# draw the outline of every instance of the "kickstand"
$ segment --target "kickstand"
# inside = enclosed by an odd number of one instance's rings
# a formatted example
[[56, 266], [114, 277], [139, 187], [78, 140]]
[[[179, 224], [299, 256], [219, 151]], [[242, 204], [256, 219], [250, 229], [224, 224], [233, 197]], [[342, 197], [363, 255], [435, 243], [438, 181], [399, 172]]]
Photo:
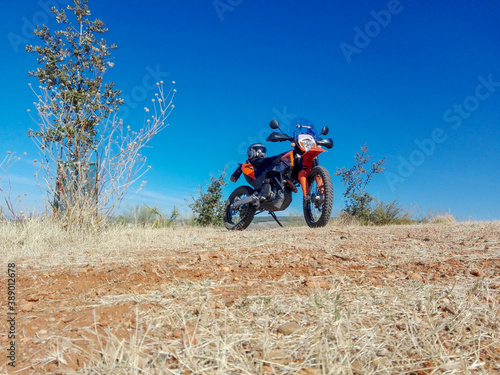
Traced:
[[283, 226], [279, 221], [276, 216], [274, 212], [270, 212], [270, 213], [274, 220], [278, 223], [280, 227], [284, 227]]

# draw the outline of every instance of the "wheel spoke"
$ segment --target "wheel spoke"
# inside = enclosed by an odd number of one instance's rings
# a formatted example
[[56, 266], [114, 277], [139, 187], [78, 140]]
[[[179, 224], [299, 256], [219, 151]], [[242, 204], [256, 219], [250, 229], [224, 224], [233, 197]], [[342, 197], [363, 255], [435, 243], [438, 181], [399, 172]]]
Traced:
[[331, 179], [327, 170], [323, 167], [317, 166], [312, 169], [308, 178], [310, 199], [304, 202], [304, 213], [307, 224], [311, 227], [320, 227], [325, 226], [328, 222], [331, 211], [333, 200]]
[[[246, 204], [235, 209], [230, 209], [231, 219], [231, 220], [235, 225], [242, 221], [242, 217], [241, 212], [247, 208]], [[245, 194], [236, 197], [235, 198], [231, 203], [235, 203], [248, 195]]]
[[309, 202], [309, 207], [311, 214], [312, 218], [316, 223], [320, 219], [322, 212], [322, 207], [324, 200], [324, 185], [322, 177], [318, 174], [311, 182], [310, 190], [310, 194], [311, 198]]
[[255, 208], [250, 204], [245, 204], [236, 208], [231, 206], [239, 201], [244, 198], [252, 195], [253, 191], [250, 187], [245, 186], [241, 186], [234, 191], [230, 196], [226, 206], [225, 211], [224, 224], [228, 230], [242, 230], [246, 229], [251, 222], [253, 218], [255, 212]]

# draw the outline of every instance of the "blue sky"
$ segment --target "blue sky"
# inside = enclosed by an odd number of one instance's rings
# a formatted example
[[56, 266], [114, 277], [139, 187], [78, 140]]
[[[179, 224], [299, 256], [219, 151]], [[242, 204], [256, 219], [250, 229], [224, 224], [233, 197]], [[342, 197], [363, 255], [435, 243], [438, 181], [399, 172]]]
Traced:
[[[382, 1], [265, 1], [231, 0], [187, 2], [183, 0], [137, 2], [127, 1], [117, 2], [89, 0], [92, 15], [103, 20], [110, 31], [104, 39], [119, 46], [113, 55], [115, 65], [106, 76], [126, 96], [125, 123], [140, 128], [144, 109], [155, 91], [145, 89], [144, 80], [151, 76], [176, 83], [177, 93], [169, 127], [155, 138], [146, 152], [152, 169], [145, 177], [148, 183], [145, 189], [130, 200], [129, 204], [144, 202], [158, 205], [168, 212], [174, 204], [181, 205], [197, 187], [225, 165], [244, 161], [246, 147], [255, 140], [263, 141], [269, 132], [268, 122], [275, 117], [282, 122], [296, 115], [308, 118], [319, 126], [328, 125], [336, 146], [320, 159], [332, 173], [339, 167], [352, 165], [354, 153], [366, 142], [374, 158], [387, 157], [386, 172], [374, 178], [369, 192], [385, 201], [397, 200], [406, 206], [417, 205], [424, 214], [428, 209], [449, 211], [461, 219], [491, 220], [500, 218], [500, 200], [497, 193], [500, 183], [500, 42], [498, 24], [500, 6], [498, 2], [400, 0]], [[36, 67], [35, 56], [24, 52], [24, 45], [39, 43], [30, 33], [35, 23], [47, 22], [54, 27], [54, 21], [46, 10], [46, 4], [63, 5], [68, 0], [0, 1], [1, 22], [1, 79], [0, 156], [9, 151], [28, 154], [10, 171], [15, 192], [29, 194], [19, 209], [30, 211], [42, 205], [39, 192], [34, 186], [32, 160], [40, 156], [25, 132], [34, 125], [26, 111], [35, 99], [27, 84], [37, 82], [27, 76], [27, 71]], [[338, 177], [334, 177], [335, 198], [334, 209], [341, 210], [344, 187]], [[286, 151], [286, 144], [268, 146], [268, 154]], [[291, 210], [300, 210], [300, 199], [298, 195]], [[227, 194], [237, 185], [229, 183]]]

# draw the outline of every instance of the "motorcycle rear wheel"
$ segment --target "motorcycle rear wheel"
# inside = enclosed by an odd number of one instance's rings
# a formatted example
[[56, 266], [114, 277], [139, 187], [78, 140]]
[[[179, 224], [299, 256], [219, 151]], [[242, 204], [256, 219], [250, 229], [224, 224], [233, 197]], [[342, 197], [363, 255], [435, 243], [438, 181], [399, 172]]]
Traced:
[[307, 181], [309, 188], [310, 200], [303, 200], [303, 209], [305, 221], [309, 227], [314, 228], [322, 227], [326, 226], [329, 221], [331, 215], [333, 203], [333, 186], [330, 174], [327, 169], [321, 166], [315, 166], [310, 172]]
[[232, 192], [228, 199], [226, 203], [224, 218], [224, 223], [225, 227], [229, 230], [245, 230], [249, 226], [252, 221], [255, 214], [256, 208], [251, 204], [247, 204], [239, 207], [235, 209], [231, 209], [231, 205], [237, 201], [247, 196], [251, 196], [254, 191], [255, 190], [248, 186], [240, 186]]

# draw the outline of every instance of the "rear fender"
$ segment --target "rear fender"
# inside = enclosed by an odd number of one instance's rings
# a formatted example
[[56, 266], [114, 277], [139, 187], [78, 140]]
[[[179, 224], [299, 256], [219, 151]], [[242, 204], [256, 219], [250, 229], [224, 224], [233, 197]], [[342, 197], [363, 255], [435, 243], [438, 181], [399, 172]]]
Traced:
[[230, 181], [236, 183], [240, 177], [243, 171], [242, 170], [241, 165], [238, 165], [237, 169], [236, 169], [230, 177]]

